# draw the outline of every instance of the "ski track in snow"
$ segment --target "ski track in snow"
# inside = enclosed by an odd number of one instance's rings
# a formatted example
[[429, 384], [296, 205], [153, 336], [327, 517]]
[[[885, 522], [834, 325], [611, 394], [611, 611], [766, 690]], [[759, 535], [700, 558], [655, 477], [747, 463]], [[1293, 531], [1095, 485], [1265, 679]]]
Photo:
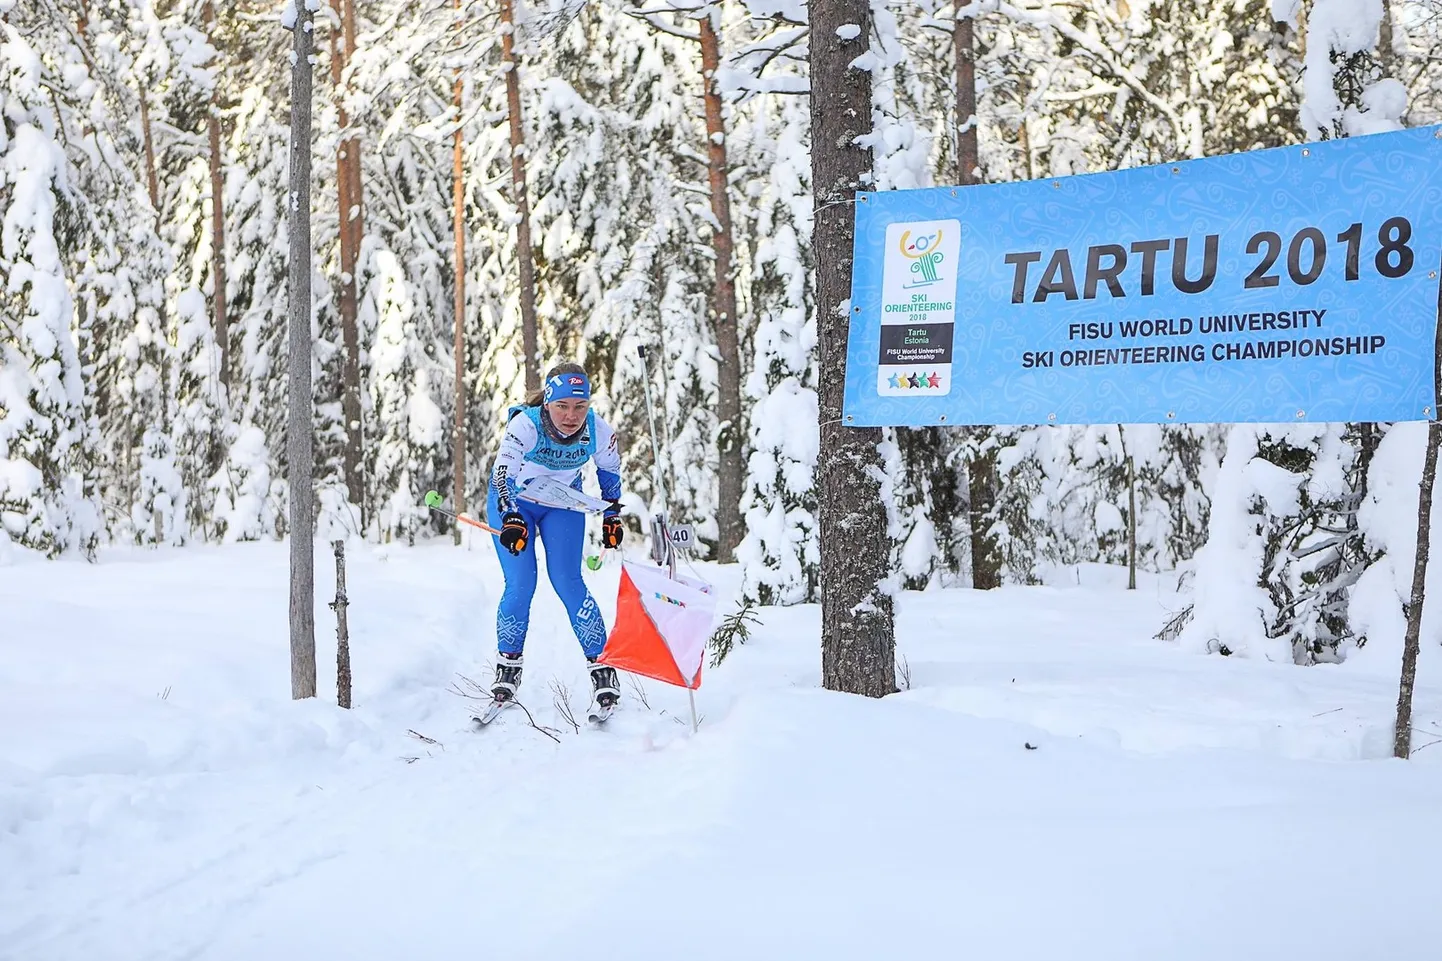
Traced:
[[[521, 699], [558, 745], [511, 709], [483, 731], [470, 730], [468, 704], [446, 689], [461, 674], [489, 683], [499, 574], [489, 547], [351, 548], [347, 573], [356, 709], [334, 707], [333, 566], [317, 563], [319, 699], [289, 700], [285, 544], [104, 554], [100, 563], [16, 563], [0, 573], [0, 959], [378, 959], [447, 957], [565, 958], [599, 950], [617, 958], [848, 958], [1435, 959], [1442, 927], [1426, 878], [1442, 857], [1442, 746], [1404, 763], [1388, 759], [1396, 678], [1381, 661], [1311, 668], [1186, 653], [1150, 637], [1182, 602], [1156, 578], [1123, 592], [1114, 571], [1085, 568], [1087, 586], [909, 593], [899, 603], [898, 637], [913, 688], [877, 702], [819, 690], [818, 608], [764, 609], [754, 638], [702, 679], [700, 734], [691, 735], [684, 691], [644, 681], [649, 711], [623, 679], [623, 707], [602, 730], [581, 719], [589, 686], [579, 648], [544, 578], [535, 600]], [[1419, 670], [1416, 745], [1442, 737], [1442, 695], [1433, 640]], [[584, 574], [610, 624], [619, 564]], [[581, 731], [570, 731], [552, 706], [551, 679], [569, 684]], [[702, 564], [732, 610], [736, 571]]]

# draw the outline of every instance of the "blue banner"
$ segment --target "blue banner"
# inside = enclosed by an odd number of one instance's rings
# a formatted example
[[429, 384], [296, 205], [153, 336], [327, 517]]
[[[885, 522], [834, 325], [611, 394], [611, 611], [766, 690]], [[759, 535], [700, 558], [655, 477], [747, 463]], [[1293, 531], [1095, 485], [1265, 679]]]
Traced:
[[1351, 421], [1427, 420], [1434, 417], [1435, 348], [1442, 246], [1442, 127], [1431, 127], [1112, 172], [1026, 182], [857, 194], [854, 270], [843, 417], [848, 425]]

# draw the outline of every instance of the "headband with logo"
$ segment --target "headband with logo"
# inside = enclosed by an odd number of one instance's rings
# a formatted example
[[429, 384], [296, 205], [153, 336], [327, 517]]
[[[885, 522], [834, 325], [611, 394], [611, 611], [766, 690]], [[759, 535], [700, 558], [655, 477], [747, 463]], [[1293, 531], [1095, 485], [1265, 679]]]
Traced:
[[571, 398], [589, 399], [591, 395], [589, 380], [585, 374], [573, 373], [563, 373], [549, 378], [544, 386], [543, 402], [548, 404], [556, 400]]

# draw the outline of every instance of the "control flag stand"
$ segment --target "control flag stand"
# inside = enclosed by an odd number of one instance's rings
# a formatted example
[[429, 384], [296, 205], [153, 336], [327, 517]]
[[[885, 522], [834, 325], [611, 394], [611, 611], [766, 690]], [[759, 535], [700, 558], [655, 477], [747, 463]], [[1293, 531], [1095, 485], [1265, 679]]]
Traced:
[[677, 573], [677, 536], [689, 542], [694, 535], [688, 524], [672, 528], [667, 519], [667, 504], [651, 395], [645, 346], [638, 348], [642, 362], [648, 423], [653, 451], [653, 466], [659, 510], [651, 516], [651, 555], [655, 566], [630, 563], [623, 559], [615, 622], [598, 662], [687, 689], [693, 733], [700, 729], [693, 692], [699, 687], [706, 646], [712, 632], [716, 608], [714, 589], [708, 582]]

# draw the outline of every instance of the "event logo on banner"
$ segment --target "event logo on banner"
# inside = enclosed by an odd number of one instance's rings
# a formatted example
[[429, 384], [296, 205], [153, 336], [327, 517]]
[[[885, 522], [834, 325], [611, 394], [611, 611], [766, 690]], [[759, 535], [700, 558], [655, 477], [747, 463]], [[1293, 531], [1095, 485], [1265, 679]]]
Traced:
[[883, 271], [877, 390], [880, 396], [910, 395], [916, 392], [932, 396], [945, 396], [950, 390], [960, 228], [960, 221], [954, 220], [898, 223], [887, 225]]
[[1442, 267], [1442, 127], [1431, 127], [1105, 173], [1041, 181], [858, 194], [844, 417], [853, 426], [891, 425], [1188, 422], [1387, 421], [1433, 419], [1439, 278]]

